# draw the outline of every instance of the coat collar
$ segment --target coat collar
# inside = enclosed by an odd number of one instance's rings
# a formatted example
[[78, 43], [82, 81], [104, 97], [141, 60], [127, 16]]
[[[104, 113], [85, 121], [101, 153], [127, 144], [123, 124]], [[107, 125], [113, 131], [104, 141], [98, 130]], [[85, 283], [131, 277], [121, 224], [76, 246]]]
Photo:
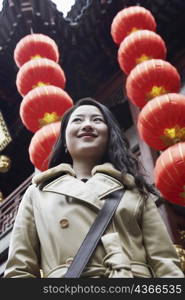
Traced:
[[134, 185], [134, 179], [132, 175], [128, 174], [123, 176], [120, 171], [116, 170], [111, 163], [105, 163], [105, 164], [94, 167], [92, 171], [92, 177], [85, 183], [75, 177], [75, 173], [71, 165], [65, 164], [61, 164], [44, 172], [33, 177], [32, 183], [39, 184], [45, 181], [50, 180], [48, 184], [44, 186], [43, 191], [48, 192], [52, 192], [69, 196], [69, 197], [73, 197], [93, 206], [100, 209], [102, 205], [102, 201], [99, 201], [112, 192], [122, 188], [123, 187]]
[[[135, 182], [134, 177], [130, 174], [124, 174], [124, 175], [119, 171], [110, 163], [103, 163], [105, 164], [95, 166], [92, 170], [91, 174], [94, 175], [97, 173], [103, 173], [115, 178], [115, 179], [119, 180], [122, 184], [130, 188], [134, 186], [135, 186]], [[63, 163], [55, 167], [49, 169], [41, 173], [34, 176], [31, 182], [37, 185], [46, 181], [50, 179], [55, 178], [59, 176], [67, 174], [73, 177], [77, 177], [76, 176], [75, 172], [70, 164], [65, 164]]]
[[57, 178], [55, 177], [60, 176], [65, 174], [69, 174], [74, 177], [75, 177], [75, 173], [70, 164], [64, 164], [64, 163], [49, 169], [43, 172], [36, 175], [32, 178], [32, 183], [37, 185], [42, 183], [48, 180], [52, 180], [52, 178]]

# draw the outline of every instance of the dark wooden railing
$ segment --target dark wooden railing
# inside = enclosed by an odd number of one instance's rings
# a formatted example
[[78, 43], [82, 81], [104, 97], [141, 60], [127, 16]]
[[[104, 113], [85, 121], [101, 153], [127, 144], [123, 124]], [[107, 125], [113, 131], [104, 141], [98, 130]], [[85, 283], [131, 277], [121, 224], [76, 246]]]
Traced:
[[0, 206], [0, 238], [1, 238], [5, 235], [12, 229], [15, 219], [19, 205], [23, 195], [25, 192], [28, 186], [30, 185], [33, 174], [31, 176], [26, 179], [23, 183], [6, 198]]

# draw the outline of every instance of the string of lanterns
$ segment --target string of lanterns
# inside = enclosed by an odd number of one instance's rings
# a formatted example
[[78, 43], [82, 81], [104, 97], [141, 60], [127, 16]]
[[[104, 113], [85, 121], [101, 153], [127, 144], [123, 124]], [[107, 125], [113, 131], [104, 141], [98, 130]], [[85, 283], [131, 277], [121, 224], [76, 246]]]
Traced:
[[60, 129], [60, 121], [66, 110], [73, 106], [73, 101], [66, 91], [64, 91], [66, 83], [66, 78], [63, 70], [58, 63], [59, 59], [59, 53], [57, 45], [53, 39], [43, 34], [29, 34], [21, 39], [17, 44], [14, 51], [14, 59], [17, 66], [19, 68], [16, 79], [16, 83], [17, 89], [23, 98], [20, 107], [20, 118], [27, 129], [34, 133], [28, 148], [30, 160], [37, 169], [43, 171], [48, 168], [48, 161], [52, 148], [58, 137]]
[[156, 162], [154, 169], [154, 182], [161, 194], [167, 201], [180, 205], [185, 205], [185, 116], [185, 96], [179, 93], [181, 82], [179, 73], [175, 67], [165, 60], [167, 51], [166, 46], [163, 40], [156, 32], [156, 22], [151, 12], [143, 7], [137, 5], [126, 8], [117, 13], [112, 22], [111, 27], [111, 33], [113, 40], [118, 45], [118, 53], [117, 57], [120, 68], [127, 75], [126, 82], [126, 92], [129, 100], [135, 105], [140, 108], [140, 111], [137, 123], [137, 128], [140, 138], [144, 140], [149, 146], [161, 152]]

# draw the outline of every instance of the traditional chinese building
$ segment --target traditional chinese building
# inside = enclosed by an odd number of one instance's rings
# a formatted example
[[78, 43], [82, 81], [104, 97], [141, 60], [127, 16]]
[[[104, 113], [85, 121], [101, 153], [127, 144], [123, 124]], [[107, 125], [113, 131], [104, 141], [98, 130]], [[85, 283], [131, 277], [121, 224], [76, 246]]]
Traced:
[[[113, 18], [121, 9], [133, 5], [140, 5], [150, 10], [156, 19], [157, 27], [157, 33], [164, 39], [167, 49], [167, 60], [177, 68], [181, 77], [181, 93], [185, 94], [184, 86], [185, 76], [185, 0], [140, 0], [140, 2], [133, 0], [78, 0], [66, 17], [58, 11], [56, 5], [51, 0], [4, 0], [2, 10], [0, 14], [0, 194], [1, 200], [0, 209], [1, 213], [0, 226], [0, 273], [2, 277], [7, 258], [10, 235], [18, 207], [23, 194], [30, 183], [34, 172], [34, 167], [29, 159], [28, 150], [29, 144], [33, 134], [24, 127], [19, 115], [19, 109], [22, 98], [18, 92], [15, 83], [18, 70], [13, 57], [14, 49], [21, 38], [31, 33], [44, 33], [53, 39], [59, 47], [60, 55], [59, 63], [62, 67], [66, 76], [66, 90], [75, 103], [81, 98], [90, 96], [105, 104], [110, 108], [128, 137], [133, 151], [138, 155], [148, 174], [147, 181], [154, 184], [153, 171], [159, 152], [152, 149], [139, 139], [136, 128], [136, 124], [139, 111], [127, 98], [125, 90], [125, 83], [126, 77], [120, 69], [117, 59], [118, 48], [113, 41], [110, 33], [110, 29]], [[185, 242], [185, 207], [173, 204], [162, 198], [156, 203], [164, 220], [173, 242], [177, 247], [181, 256], [183, 266], [185, 270], [184, 254]]]

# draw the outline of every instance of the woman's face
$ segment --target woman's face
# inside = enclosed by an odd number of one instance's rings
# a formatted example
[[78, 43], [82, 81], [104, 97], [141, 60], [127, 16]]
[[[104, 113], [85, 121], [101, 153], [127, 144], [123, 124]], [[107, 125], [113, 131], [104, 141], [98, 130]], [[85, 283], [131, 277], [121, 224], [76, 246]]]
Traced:
[[71, 156], [73, 161], [76, 160], [92, 159], [93, 161], [100, 162], [107, 149], [109, 132], [108, 127], [100, 110], [96, 106], [90, 105], [82, 105], [77, 108], [71, 115], [68, 122], [66, 129], [66, 145], [69, 152]]

